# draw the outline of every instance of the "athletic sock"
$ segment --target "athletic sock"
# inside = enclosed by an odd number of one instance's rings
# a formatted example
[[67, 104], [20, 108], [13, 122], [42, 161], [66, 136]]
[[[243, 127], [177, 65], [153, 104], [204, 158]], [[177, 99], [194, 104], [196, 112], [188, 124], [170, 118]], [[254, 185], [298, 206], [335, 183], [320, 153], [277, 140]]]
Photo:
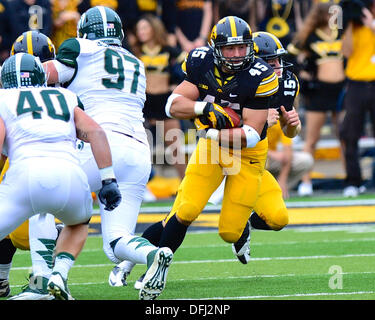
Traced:
[[55, 217], [50, 214], [41, 214], [33, 216], [29, 219], [29, 237], [30, 249], [32, 264], [33, 276], [42, 276], [47, 278], [51, 275], [53, 266], [53, 256], [56, 243], [57, 233], [55, 222]]
[[163, 227], [162, 221], [160, 221], [158, 222], [153, 224], [146, 229], [142, 235], [142, 237], [148, 240], [149, 240], [150, 243], [156, 246], [158, 246], [159, 243], [161, 238], [162, 233], [164, 228]]
[[68, 278], [68, 274], [70, 270], [73, 266], [75, 261], [75, 258], [69, 253], [65, 252], [61, 252], [56, 255], [54, 269], [53, 267], [53, 272], [57, 272], [60, 273], [62, 277], [66, 280]]
[[0, 280], [9, 279], [9, 275], [12, 264], [12, 260], [16, 250], [12, 242], [9, 238], [6, 238], [0, 241]]
[[16, 251], [16, 249], [13, 244], [10, 238], [5, 238], [4, 239], [0, 241], [0, 264], [6, 264], [11, 263], [14, 255]]
[[9, 275], [12, 264], [11, 262], [7, 264], [0, 264], [0, 280], [9, 279]]
[[183, 241], [185, 237], [187, 230], [188, 226], [187, 226], [183, 224], [178, 221], [175, 213], [168, 221], [165, 226], [159, 243], [159, 247], [168, 247], [174, 252], [179, 248]]
[[251, 227], [255, 228], [253, 229], [267, 230], [271, 230], [271, 229], [262, 218], [261, 219], [255, 211], [251, 214], [250, 221]]
[[30, 251], [32, 263], [32, 268], [34, 276], [42, 276], [47, 278], [51, 275], [53, 266], [53, 252], [55, 247], [56, 241], [51, 239], [45, 239], [40, 238], [36, 239], [29, 239], [30, 245]]
[[120, 237], [117, 241], [113, 246], [113, 251], [115, 255], [118, 259], [122, 261], [124, 260], [128, 260], [134, 263], [141, 264], [147, 264], [147, 257], [150, 252], [156, 249], [156, 247], [143, 237], [131, 235]]

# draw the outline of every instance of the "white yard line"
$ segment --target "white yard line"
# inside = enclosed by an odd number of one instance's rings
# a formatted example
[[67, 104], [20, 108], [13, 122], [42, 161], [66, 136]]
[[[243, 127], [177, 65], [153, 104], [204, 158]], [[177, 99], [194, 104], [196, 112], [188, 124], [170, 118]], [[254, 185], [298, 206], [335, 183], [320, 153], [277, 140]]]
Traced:
[[[298, 260], [321, 259], [343, 258], [364, 257], [375, 257], [375, 253], [370, 253], [368, 254], [356, 254], [334, 255], [325, 255], [303, 256], [269, 257], [255, 258], [251, 258], [250, 263], [259, 261], [286, 260]], [[201, 264], [210, 263], [223, 263], [234, 262], [238, 263], [238, 259], [222, 259], [214, 260], [216, 259], [210, 260], [199, 260], [177, 261], [172, 262], [174, 265], [179, 264], [192, 264], [203, 263]], [[105, 263], [103, 264], [95, 264], [79, 265], [77, 264], [72, 267], [74, 268], [93, 268], [114, 266], [114, 263]], [[30, 267], [13, 267], [12, 270], [26, 270], [30, 269]]]
[[329, 296], [352, 295], [374, 294], [375, 292], [373, 291], [360, 291], [356, 292], [334, 292], [312, 293], [298, 293], [294, 294], [276, 295], [266, 295], [246, 296], [224, 297], [214, 297], [193, 299], [189, 298], [181, 298], [175, 300], [234, 300], [232, 299], [240, 300], [261, 299], [272, 298], [270, 299], [285, 298], [298, 297]]

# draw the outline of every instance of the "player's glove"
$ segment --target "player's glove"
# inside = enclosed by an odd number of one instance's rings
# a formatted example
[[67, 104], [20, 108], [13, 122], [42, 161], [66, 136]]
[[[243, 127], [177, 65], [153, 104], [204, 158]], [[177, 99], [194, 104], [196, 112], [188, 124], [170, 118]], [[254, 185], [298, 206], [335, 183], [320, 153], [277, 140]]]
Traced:
[[207, 102], [207, 103], [203, 110], [203, 115], [207, 117], [207, 119], [211, 122], [212, 126], [212, 128], [218, 129], [218, 130], [226, 128], [228, 123], [232, 128], [233, 126], [233, 122], [228, 113], [222, 108], [228, 105], [228, 103], [222, 103], [221, 105], [214, 103]]
[[105, 205], [105, 210], [110, 211], [114, 209], [120, 204], [121, 200], [121, 194], [118, 188], [118, 185], [116, 179], [106, 179], [102, 181], [102, 187], [99, 192], [98, 196], [101, 203]]
[[197, 131], [204, 130], [208, 130], [206, 129], [210, 128], [210, 124], [209, 121], [206, 116], [201, 115], [201, 116], [196, 117], [194, 120], [194, 125]]

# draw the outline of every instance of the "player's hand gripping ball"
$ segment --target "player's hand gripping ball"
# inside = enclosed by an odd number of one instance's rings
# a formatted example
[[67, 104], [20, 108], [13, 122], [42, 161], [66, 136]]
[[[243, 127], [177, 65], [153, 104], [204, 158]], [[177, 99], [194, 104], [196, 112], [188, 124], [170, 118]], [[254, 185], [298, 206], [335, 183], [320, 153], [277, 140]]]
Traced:
[[197, 130], [205, 130], [210, 128], [219, 129], [217, 130], [239, 127], [240, 123], [240, 117], [232, 108], [223, 106], [213, 103], [208, 103], [204, 110], [204, 114], [196, 118], [195, 119], [194, 123]]

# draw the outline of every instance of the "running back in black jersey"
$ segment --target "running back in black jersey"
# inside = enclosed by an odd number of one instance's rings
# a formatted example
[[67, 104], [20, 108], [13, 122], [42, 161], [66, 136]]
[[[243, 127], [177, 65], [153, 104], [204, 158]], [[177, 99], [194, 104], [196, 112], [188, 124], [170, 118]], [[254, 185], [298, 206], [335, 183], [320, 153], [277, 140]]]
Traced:
[[199, 88], [200, 100], [219, 104], [226, 103], [242, 117], [242, 108], [259, 109], [265, 109], [272, 108], [269, 97], [278, 91], [279, 83], [276, 75], [272, 68], [265, 61], [260, 58], [256, 58], [249, 68], [232, 74], [222, 72], [214, 63], [213, 50], [208, 47], [202, 47], [194, 49], [190, 52], [182, 66], [186, 76], [185, 80], [194, 84]]
[[231, 74], [224, 73], [218, 69], [214, 63], [213, 51], [208, 47], [199, 47], [190, 52], [183, 65], [183, 69], [186, 74], [186, 80], [196, 85], [200, 91], [200, 100], [218, 103], [228, 102], [232, 108], [238, 112], [243, 108], [260, 109], [266, 109], [270, 107], [266, 98], [277, 92], [278, 86], [277, 77], [273, 70], [266, 62], [259, 58], [256, 58], [253, 64], [247, 69]]

